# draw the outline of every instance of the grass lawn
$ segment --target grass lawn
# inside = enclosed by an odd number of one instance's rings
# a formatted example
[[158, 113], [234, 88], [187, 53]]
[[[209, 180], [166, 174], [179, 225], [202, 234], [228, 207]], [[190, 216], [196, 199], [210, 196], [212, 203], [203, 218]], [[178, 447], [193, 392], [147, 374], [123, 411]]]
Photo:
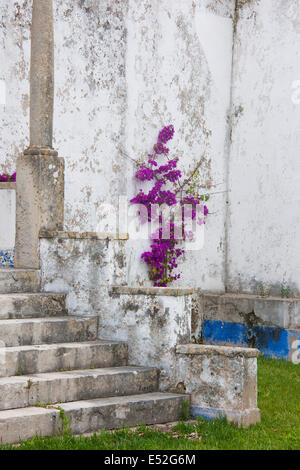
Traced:
[[[261, 423], [247, 428], [239, 429], [234, 425], [220, 419], [213, 421], [199, 420], [196, 424], [178, 423], [171, 433], [165, 433], [142, 426], [134, 430], [124, 429], [113, 432], [100, 432], [90, 437], [75, 437], [68, 435], [64, 437], [37, 438], [23, 443], [16, 449], [33, 450], [41, 449], [46, 450], [84, 450], [100, 449], [107, 450], [244, 450], [250, 449], [265, 450], [277, 449], [288, 450], [300, 450], [300, 366], [284, 361], [259, 358], [258, 363], [258, 404], [262, 414]], [[1, 446], [0, 450], [17, 448], [12, 446]]]

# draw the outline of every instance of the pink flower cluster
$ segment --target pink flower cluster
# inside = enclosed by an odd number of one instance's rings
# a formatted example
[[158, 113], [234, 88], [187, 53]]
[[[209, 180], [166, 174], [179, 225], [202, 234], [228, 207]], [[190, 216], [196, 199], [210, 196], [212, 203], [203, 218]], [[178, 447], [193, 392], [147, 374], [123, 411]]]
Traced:
[[[182, 177], [181, 171], [177, 169], [178, 159], [168, 160], [167, 163], [158, 166], [156, 159], [159, 155], [167, 155], [170, 149], [163, 145], [173, 138], [174, 134], [174, 125], [166, 126], [159, 132], [157, 142], [154, 146], [154, 154], [149, 154], [148, 164], [142, 164], [136, 173], [135, 178], [140, 181], [155, 181], [153, 186], [147, 194], [141, 188], [135, 197], [131, 199], [130, 203], [143, 205], [147, 208], [146, 217], [150, 223], [157, 215], [153, 209], [153, 205], [161, 206], [165, 204], [168, 206], [174, 206], [179, 203], [183, 206], [187, 205], [192, 207], [189, 212], [185, 209], [182, 213], [182, 232], [184, 240], [193, 238], [193, 232], [185, 230], [185, 225], [184, 216], [189, 217], [194, 220], [198, 211], [197, 206], [202, 210], [203, 217], [196, 221], [200, 225], [206, 222], [204, 219], [208, 214], [208, 210], [206, 205], [201, 205], [201, 201], [206, 200], [206, 197], [196, 195], [192, 196], [186, 196], [180, 200], [177, 200], [178, 186], [181, 189], [188, 184], [188, 179], [184, 180], [181, 185], [179, 184]], [[150, 269], [149, 277], [153, 282], [154, 286], [166, 287], [170, 282], [180, 278], [180, 274], [174, 274], [173, 271], [178, 267], [177, 260], [185, 251], [177, 247], [179, 228], [173, 222], [168, 225], [169, 238], [164, 238], [164, 232], [161, 226], [163, 217], [159, 215], [158, 220], [160, 227], [151, 237], [153, 242], [150, 247], [151, 251], [144, 252], [141, 257], [148, 265]], [[173, 185], [173, 190], [164, 187], [166, 184]]]
[[166, 126], [159, 132], [158, 137], [158, 141], [162, 143], [166, 143], [173, 138], [175, 130], [173, 125], [168, 125], [170, 126]]
[[1, 175], [0, 173], [0, 182], [16, 182], [16, 172], [11, 175], [10, 175], [6, 173], [5, 173]]

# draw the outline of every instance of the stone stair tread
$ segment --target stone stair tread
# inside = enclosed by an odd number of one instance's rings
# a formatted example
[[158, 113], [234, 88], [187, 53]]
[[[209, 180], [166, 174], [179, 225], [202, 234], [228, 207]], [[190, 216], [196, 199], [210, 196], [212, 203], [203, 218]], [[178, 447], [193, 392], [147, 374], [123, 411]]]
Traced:
[[28, 292], [30, 293], [18, 293], [0, 294], [0, 320], [7, 319], [38, 318], [50, 316], [54, 316], [58, 317], [67, 315], [67, 311], [65, 303], [66, 297], [67, 294], [54, 292], [50, 293], [34, 293]]
[[46, 344], [48, 343], [30, 345], [26, 345], [6, 347], [0, 347], [0, 351], [18, 352], [34, 350], [53, 350], [61, 348], [72, 348], [76, 347], [81, 348], [88, 347], [91, 345], [103, 345], [126, 344], [126, 342], [115, 340], [102, 340], [98, 339], [96, 340], [87, 341], [81, 342], [72, 342], [56, 343], [52, 343]]
[[78, 434], [104, 429], [114, 429], [124, 426], [135, 426], [141, 424], [150, 424], [161, 423], [178, 420], [180, 415], [183, 400], [189, 397], [186, 395], [156, 392], [144, 394], [102, 398], [76, 401], [47, 407], [30, 407], [6, 410], [0, 411], [0, 443], [12, 443], [31, 438], [36, 434], [47, 436], [56, 434], [61, 426], [59, 408], [63, 409], [67, 418], [71, 418], [70, 426], [73, 434]]
[[45, 404], [49, 403], [72, 402], [78, 400], [88, 400], [103, 397], [145, 393], [154, 392], [158, 390], [158, 380], [159, 372], [156, 368], [137, 366], [114, 366], [116, 367], [99, 368], [32, 374], [17, 376], [4, 377], [0, 378], [0, 410], [14, 409], [33, 406], [37, 403]]
[[13, 323], [20, 324], [37, 323], [35, 324], [48, 323], [66, 322], [73, 321], [78, 321], [76, 322], [87, 321], [93, 319], [97, 320], [98, 316], [87, 315], [83, 316], [75, 315], [67, 315], [65, 316], [52, 317], [38, 318], [35, 317], [31, 318], [24, 318], [4, 319], [0, 319], [0, 327], [4, 325], [9, 325]]
[[52, 291], [54, 292], [23, 292], [25, 293], [20, 292], [14, 293], [0, 294], [0, 299], [3, 298], [10, 298], [8, 297], [15, 298], [21, 298], [40, 297], [50, 297], [54, 295], [58, 296], [62, 296], [66, 297], [67, 293], [58, 292]]
[[4, 343], [3, 346], [11, 347], [16, 346], [36, 344], [55, 344], [64, 341], [69, 342], [88, 341], [97, 339], [98, 327], [98, 316], [71, 316], [66, 316], [57, 317], [33, 318], [11, 319], [0, 320], [0, 340]]
[[41, 273], [40, 270], [30, 269], [0, 268], [0, 294], [19, 293], [40, 292], [40, 277]]
[[127, 342], [95, 339], [81, 342], [70, 342], [14, 346], [4, 347], [0, 348], [0, 377], [17, 376], [39, 373], [53, 372], [63, 369], [73, 370], [88, 369], [92, 366], [96, 368], [101, 368], [128, 365], [128, 347]]
[[51, 372], [28, 374], [20, 376], [16, 376], [0, 377], [0, 386], [4, 384], [14, 384], [23, 383], [27, 386], [28, 380], [36, 379], [36, 381], [50, 381], [54, 379], [68, 379], [74, 377], [95, 376], [99, 376], [116, 375], [128, 373], [136, 373], [140, 372], [158, 370], [154, 367], [134, 366], [129, 366], [120, 366], [100, 368], [86, 369], [78, 369], [72, 370]]
[[188, 395], [179, 394], [164, 392], [153, 392], [151, 393], [133, 395], [106, 397], [87, 400], [82, 400], [66, 403], [62, 403], [44, 406], [36, 406], [14, 409], [4, 410], [0, 410], [0, 423], [4, 420], [20, 416], [21, 417], [29, 416], [32, 414], [43, 414], [43, 410], [47, 414], [57, 410], [57, 407], [63, 408], [66, 412], [85, 408], [92, 408], [119, 404], [124, 405], [131, 403], [136, 403], [164, 400], [176, 398], [183, 400], [184, 398], [187, 399]]
[[[153, 392], [151, 393], [134, 395], [130, 395], [118, 397], [118, 396], [100, 398], [89, 400], [84, 400], [73, 402], [60, 404], [61, 407], [66, 411], [79, 408], [89, 408], [93, 406], [100, 406], [114, 404], [125, 404], [135, 402], [140, 402], [156, 400], [163, 400], [173, 398], [177, 398], [184, 399], [184, 394], [179, 394], [164, 392]], [[0, 414], [1, 417], [1, 411]]]
[[33, 298], [50, 298], [54, 296], [61, 297], [66, 297], [67, 293], [55, 292], [18, 292], [14, 293], [1, 293], [0, 296], [0, 300], [5, 299], [10, 299], [21, 300]]
[[29, 268], [1, 268], [0, 271], [0, 273], [7, 273], [12, 274], [16, 273], [31, 272], [37, 272], [41, 271], [39, 269]]

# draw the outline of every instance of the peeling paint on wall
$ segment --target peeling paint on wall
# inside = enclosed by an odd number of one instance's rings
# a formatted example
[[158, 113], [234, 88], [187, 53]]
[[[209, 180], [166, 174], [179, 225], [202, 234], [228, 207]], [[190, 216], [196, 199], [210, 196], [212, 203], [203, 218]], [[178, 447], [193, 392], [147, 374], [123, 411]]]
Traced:
[[299, 39], [300, 13], [300, 6], [298, 1], [280, 2], [254, 0], [238, 2], [239, 11], [235, 37], [233, 77], [232, 138], [230, 153], [229, 186], [228, 249], [228, 291], [257, 292], [258, 285], [262, 282], [274, 295], [280, 295], [280, 286], [284, 280], [290, 286], [292, 295], [300, 295], [300, 263], [298, 242], [300, 231], [300, 200], [299, 181], [300, 167], [298, 153], [299, 143], [299, 123], [300, 107], [292, 101], [292, 83], [300, 77], [297, 43]]
[[[211, 215], [207, 221], [204, 250], [185, 254], [181, 285], [200, 285], [205, 290], [223, 291], [225, 287], [226, 240], [224, 227], [226, 222], [226, 199], [230, 203], [227, 222], [228, 234], [228, 289], [252, 291], [260, 281], [279, 286], [284, 277], [295, 292], [300, 292], [300, 271], [297, 241], [300, 227], [298, 182], [299, 166], [296, 151], [298, 147], [298, 107], [290, 100], [291, 84], [300, 78], [297, 44], [300, 27], [300, 7], [298, 1], [244, 0], [173, 0], [116, 0], [53, 0], [55, 19], [55, 92], [54, 145], [65, 159], [65, 230], [96, 231], [97, 224], [107, 216], [102, 203], [116, 203], [119, 195], [133, 196], [139, 188], [133, 178], [134, 166], [128, 157], [141, 162], [150, 151], [160, 126], [173, 122], [176, 132], [171, 148], [172, 154], [181, 157], [180, 167], [187, 175], [204, 154], [202, 184], [215, 194], [210, 202]], [[0, 115], [0, 171], [14, 171], [17, 158], [28, 145], [29, 109], [29, 79], [31, 0], [2, 0], [0, 7], [0, 62], [4, 65], [0, 78], [6, 86], [6, 103]], [[131, 284], [149, 285], [146, 266], [140, 261], [140, 255], [149, 243], [128, 241], [126, 245], [128, 279]], [[231, 106], [232, 41], [233, 31], [235, 35], [233, 65], [232, 110]], [[230, 143], [229, 180], [226, 188], [226, 168]]]

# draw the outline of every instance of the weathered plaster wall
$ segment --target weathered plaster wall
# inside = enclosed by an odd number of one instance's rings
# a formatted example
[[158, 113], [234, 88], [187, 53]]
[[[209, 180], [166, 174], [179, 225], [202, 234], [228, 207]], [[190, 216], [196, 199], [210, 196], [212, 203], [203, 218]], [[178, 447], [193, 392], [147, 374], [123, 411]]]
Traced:
[[[125, 59], [126, 41], [125, 17], [127, 9], [127, 1], [61, 0], [54, 0], [55, 32], [55, 108], [54, 145], [65, 159], [66, 165], [66, 228], [92, 230], [97, 224], [97, 211], [101, 200], [114, 200], [120, 188], [118, 173], [120, 169], [119, 149], [123, 133], [123, 124], [126, 107]], [[1, 1], [0, 53], [1, 63], [6, 65], [2, 68], [0, 79], [5, 80], [6, 90], [6, 105], [0, 105], [2, 109], [0, 120], [0, 142], [1, 146], [0, 169], [11, 170], [15, 168], [16, 158], [28, 145], [30, 32], [31, 10], [32, 2], [27, 0]]]
[[[157, 135], [157, 130], [164, 124], [173, 123], [176, 131], [170, 146], [173, 155], [181, 157], [180, 167], [188, 175], [203, 154], [205, 158], [202, 176], [202, 184], [207, 186], [210, 193], [219, 192], [210, 200], [210, 209], [213, 214], [207, 222], [204, 250], [186, 253], [182, 279], [177, 285], [200, 286], [205, 289], [224, 290], [224, 255], [225, 191], [225, 158], [227, 142], [227, 117], [230, 101], [230, 91], [233, 14], [234, 2], [164, 1], [151, 2], [129, 1], [128, 28], [127, 66], [128, 100], [126, 135], [126, 148], [129, 156], [140, 159], [151, 149]], [[127, 246], [129, 263], [128, 280], [129, 284], [149, 284], [145, 265], [140, 263], [140, 253], [150, 245], [129, 241]], [[132, 178], [133, 168], [128, 164], [128, 196], [135, 195], [141, 186], [134, 184]]]
[[10, 250], [14, 248], [15, 230], [15, 205], [16, 201], [15, 194], [15, 183], [0, 183], [0, 250]]
[[176, 345], [191, 342], [191, 320], [194, 301], [194, 294], [192, 289], [152, 288], [133, 288], [125, 286], [111, 288], [109, 302], [103, 304], [99, 318], [99, 338], [104, 339], [111, 339], [128, 342], [128, 356], [129, 364], [139, 365], [146, 364], [160, 369], [159, 389], [163, 391], [175, 389], [178, 384], [176, 377]]
[[[99, 231], [98, 226], [102, 222], [101, 232], [109, 211], [102, 207], [102, 202], [115, 203], [120, 194], [131, 198], [137, 189], [133, 181], [134, 168], [128, 156], [139, 161], [150, 151], [160, 127], [171, 122], [176, 126], [176, 136], [172, 144], [173, 155], [180, 155], [187, 174], [204, 153], [203, 182], [212, 192], [225, 190], [224, 161], [230, 92], [231, 56], [234, 2], [178, 0], [171, 2], [164, 1], [106, 0], [53, 0], [55, 19], [55, 92], [54, 145], [65, 160], [65, 230]], [[31, 2], [23, 0], [3, 0], [1, 4], [0, 53], [5, 66], [2, 71], [6, 86], [6, 107], [0, 118], [1, 139], [0, 168], [14, 170], [16, 158], [28, 144], [29, 87], [30, 25]], [[224, 234], [225, 212], [224, 192], [214, 196], [210, 204], [212, 214], [207, 225], [207, 234], [204, 251], [186, 255], [189, 267], [184, 274], [182, 283], [201, 285], [207, 289], [224, 290]], [[149, 283], [146, 269], [139, 259], [144, 243], [129, 242], [127, 247], [129, 283]]]
[[[300, 269], [297, 242], [300, 227], [299, 210], [299, 160], [296, 155], [299, 142], [297, 130], [299, 106], [292, 101], [293, 83], [300, 78], [298, 71], [298, 38], [300, 30], [300, 6], [297, 1], [245, 0], [175, 0], [171, 2], [164, 0], [53, 0], [55, 19], [55, 95], [54, 144], [66, 163], [65, 230], [98, 231], [100, 221], [103, 226], [110, 211], [102, 207], [103, 202], [115, 203], [120, 194], [131, 198], [139, 188], [133, 180], [134, 167], [130, 159], [141, 160], [151, 149], [158, 130], [162, 125], [172, 122], [177, 130], [171, 145], [172, 155], [180, 155], [187, 174], [204, 153], [203, 182], [214, 195], [208, 205], [212, 213], [207, 221], [204, 250], [186, 253], [181, 286], [198, 286], [211, 291], [233, 290], [254, 291], [260, 281], [277, 289], [284, 279], [295, 292], [300, 292]], [[2, 64], [0, 78], [0, 171], [13, 171], [17, 157], [28, 144], [30, 30], [31, 0], [2, 0], [0, 7], [0, 59]], [[138, 258], [148, 242], [129, 241], [126, 245], [127, 265], [127, 283], [134, 285], [149, 284], [145, 265]], [[232, 77], [232, 38], [235, 31]], [[232, 103], [232, 129], [230, 133], [230, 108]]]
[[1, 95], [0, 108], [0, 174], [4, 171], [11, 172], [15, 171], [16, 161], [17, 158], [28, 144], [29, 128], [29, 77], [30, 43], [31, 4], [28, 0], [12, 1], [6, 0], [1, 2], [0, 7], [0, 62], [1, 66], [0, 77], [2, 91]]
[[300, 225], [300, 187], [299, 183], [300, 169], [299, 150], [300, 140], [299, 126], [300, 108], [298, 102], [299, 94], [295, 81], [300, 79], [299, 50], [298, 46], [300, 30], [300, 3], [296, 0], [254, 0], [239, 2], [235, 40], [232, 91], [233, 113], [232, 118], [232, 138], [229, 165], [229, 208], [227, 221], [228, 241], [228, 291], [257, 292], [258, 283], [263, 282], [266, 290], [271, 289], [275, 294], [280, 295], [280, 284], [285, 280], [295, 294], [300, 292], [300, 264], [299, 247]]
[[40, 241], [40, 250], [42, 285], [42, 291], [51, 292], [68, 293], [66, 304], [69, 314], [94, 314], [101, 315], [102, 309], [109, 308], [108, 289], [111, 285], [121, 285], [126, 284], [126, 265], [125, 246], [126, 240], [106, 239], [98, 234], [82, 234], [79, 239], [75, 234], [65, 232], [61, 235], [54, 235], [47, 232]]

